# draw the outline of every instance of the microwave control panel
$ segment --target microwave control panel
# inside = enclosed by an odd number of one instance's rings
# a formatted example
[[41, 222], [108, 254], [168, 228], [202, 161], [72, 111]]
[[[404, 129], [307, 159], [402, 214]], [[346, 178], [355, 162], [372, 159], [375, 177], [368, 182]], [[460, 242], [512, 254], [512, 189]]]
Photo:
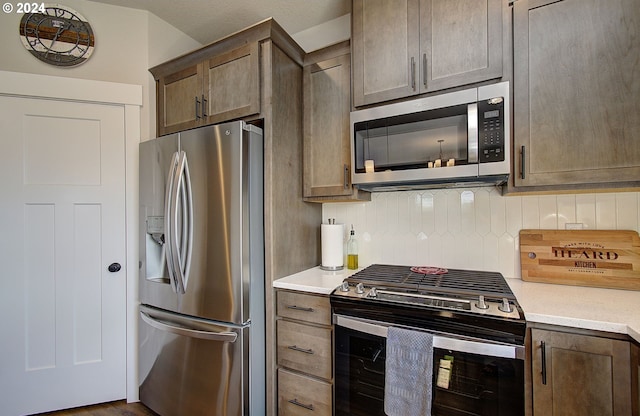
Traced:
[[489, 162], [497, 162], [505, 160], [504, 127], [504, 100], [501, 98], [495, 98], [478, 102], [478, 141], [479, 153], [478, 158], [480, 163]]

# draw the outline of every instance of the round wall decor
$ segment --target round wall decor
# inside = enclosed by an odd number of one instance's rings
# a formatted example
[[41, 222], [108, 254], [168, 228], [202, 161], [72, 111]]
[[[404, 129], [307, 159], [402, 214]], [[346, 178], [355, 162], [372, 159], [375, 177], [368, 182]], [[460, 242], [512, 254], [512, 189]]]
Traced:
[[20, 33], [23, 44], [28, 51], [42, 61], [55, 66], [68, 67], [79, 65], [87, 60], [91, 55], [95, 46], [95, 38], [91, 26], [85, 18], [73, 9], [59, 4], [46, 4], [31, 13], [26, 13], [20, 21]]

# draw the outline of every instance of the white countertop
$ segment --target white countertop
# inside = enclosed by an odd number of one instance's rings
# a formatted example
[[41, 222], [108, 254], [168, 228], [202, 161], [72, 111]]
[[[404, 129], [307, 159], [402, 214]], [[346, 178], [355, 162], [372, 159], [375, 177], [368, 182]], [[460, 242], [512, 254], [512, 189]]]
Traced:
[[[527, 321], [616, 333], [627, 334], [640, 343], [640, 291], [607, 289], [527, 282], [517, 279], [506, 279], [523, 310]], [[330, 294], [344, 279], [357, 271], [345, 269], [333, 272], [323, 270], [319, 267], [315, 267], [277, 280], [273, 284], [274, 288], [288, 289], [320, 294]]]
[[325, 271], [318, 266], [313, 268], [291, 275], [278, 279], [273, 282], [273, 287], [283, 289], [288, 289], [301, 291], [320, 294], [330, 294], [335, 288], [341, 284], [343, 280], [359, 270], [350, 270], [346, 268], [338, 271]]
[[519, 279], [506, 279], [524, 312], [527, 321], [617, 333], [627, 334], [640, 343], [640, 291], [609, 289], [553, 284], [526, 282]]

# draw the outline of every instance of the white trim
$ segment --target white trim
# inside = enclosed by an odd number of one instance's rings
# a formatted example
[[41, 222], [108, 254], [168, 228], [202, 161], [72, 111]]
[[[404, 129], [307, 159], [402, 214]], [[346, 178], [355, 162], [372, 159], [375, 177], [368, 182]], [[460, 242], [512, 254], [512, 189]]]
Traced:
[[142, 86], [111, 82], [53, 76], [4, 71], [0, 71], [0, 94], [7, 95], [26, 96], [42, 98], [48, 98], [125, 105], [133, 105], [142, 106]]
[[126, 258], [125, 262], [127, 295], [126, 364], [126, 398], [128, 402], [138, 401], [137, 342], [138, 274], [138, 190], [138, 156], [141, 133], [140, 107], [142, 106], [142, 86], [109, 82], [4, 71], [0, 71], [0, 95], [55, 99], [118, 105], [124, 106], [125, 128], [125, 211]]

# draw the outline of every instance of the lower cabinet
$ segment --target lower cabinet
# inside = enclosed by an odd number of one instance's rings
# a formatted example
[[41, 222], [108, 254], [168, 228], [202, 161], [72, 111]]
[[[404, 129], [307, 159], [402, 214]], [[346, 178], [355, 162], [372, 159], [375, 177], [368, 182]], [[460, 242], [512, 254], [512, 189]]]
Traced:
[[277, 319], [276, 323], [278, 378], [278, 415], [315, 415], [329, 416], [333, 414], [333, 333], [329, 297], [325, 296], [285, 290], [277, 290]]
[[546, 416], [557, 415], [605, 416], [610, 415], [638, 415], [638, 378], [637, 347], [629, 341], [581, 334], [531, 328], [532, 348], [533, 414]]
[[278, 371], [278, 415], [282, 416], [287, 415], [332, 415], [332, 385], [328, 382], [315, 379], [280, 368]]

